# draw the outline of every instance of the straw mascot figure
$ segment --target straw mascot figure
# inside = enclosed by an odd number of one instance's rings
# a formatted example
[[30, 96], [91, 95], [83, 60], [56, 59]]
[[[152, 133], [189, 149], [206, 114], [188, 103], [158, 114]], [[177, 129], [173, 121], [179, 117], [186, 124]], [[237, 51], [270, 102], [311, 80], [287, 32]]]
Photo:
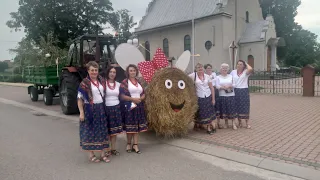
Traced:
[[[146, 99], [145, 103], [149, 128], [154, 130], [157, 135], [163, 136], [168, 138], [175, 137], [180, 137], [187, 134], [189, 123], [193, 121], [198, 107], [197, 102], [197, 98], [193, 82], [184, 72], [189, 64], [190, 58], [190, 52], [186, 51], [180, 56], [176, 64], [176, 67], [168, 67], [168, 60], [160, 48], [156, 52], [152, 61], [145, 61], [140, 58], [133, 58], [133, 55], [140, 56], [138, 52], [131, 52], [133, 51], [132, 47], [123, 48], [127, 45], [123, 45], [118, 51], [118, 54], [127, 52], [128, 55], [130, 48], [130, 57], [134, 62], [138, 64], [139, 71], [141, 72], [143, 78], [148, 84], [146, 90]], [[119, 62], [118, 57], [117, 60]], [[120, 61], [122, 61], [122, 57]]]
[[120, 65], [125, 66], [128, 64], [137, 64], [140, 72], [143, 78], [147, 83], [146, 92], [146, 99], [145, 104], [149, 129], [153, 129], [156, 133], [158, 135], [169, 138], [172, 137], [180, 137], [188, 133], [188, 124], [194, 120], [194, 116], [198, 108], [196, 92], [194, 87], [193, 80], [184, 73], [190, 61], [190, 52], [186, 51], [180, 56], [176, 64], [176, 67], [168, 67], [168, 60], [160, 48], [156, 52], [152, 61], [145, 61], [143, 56], [137, 48], [131, 45], [125, 44], [121, 44], [116, 51], [116, 60]]

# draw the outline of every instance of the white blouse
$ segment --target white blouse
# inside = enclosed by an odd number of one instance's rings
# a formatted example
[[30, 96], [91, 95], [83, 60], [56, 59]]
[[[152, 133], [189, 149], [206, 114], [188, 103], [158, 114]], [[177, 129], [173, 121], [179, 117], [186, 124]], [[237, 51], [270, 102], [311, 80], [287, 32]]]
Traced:
[[247, 70], [246, 68], [240, 76], [238, 76], [237, 71], [238, 70], [234, 70], [229, 74], [232, 75], [235, 81], [235, 88], [248, 88], [248, 81], [250, 74], [248, 76], [247, 71]]
[[216, 78], [217, 76], [215, 72], [212, 72], [211, 76], [210, 74], [209, 76], [212, 82], [212, 85], [215, 86], [216, 86], [216, 82], [215, 84]]
[[[106, 106], [115, 106], [119, 104], [120, 102], [119, 98], [120, 88], [120, 83], [118, 82], [114, 82], [116, 83], [115, 88], [114, 90], [113, 88], [113, 90], [108, 87], [108, 83], [106, 81], [106, 93], [105, 102]], [[114, 85], [114, 83], [109, 83], [112, 88]]]
[[[104, 89], [102, 85], [101, 84], [100, 82], [99, 85], [99, 90], [98, 89], [91, 81], [91, 87], [93, 99], [93, 103], [96, 104], [103, 103], [102, 95], [103, 97], [104, 95]], [[84, 102], [85, 103], [89, 103], [86, 99], [85, 101], [83, 97], [83, 95], [79, 90], [78, 92], [78, 96], [77, 94], [78, 98], [80, 98], [84, 100]], [[100, 94], [101, 91], [101, 96]], [[100, 90], [100, 92], [98, 91]]]
[[[209, 97], [211, 94], [211, 90], [209, 86], [209, 82], [213, 82], [212, 81], [209, 75], [205, 74], [204, 73], [204, 78], [203, 82], [202, 79], [201, 81], [197, 73], [193, 73], [188, 76], [194, 81], [196, 89], [197, 96], [201, 98]], [[196, 80], [195, 78], [196, 75]]]
[[225, 90], [219, 90], [219, 97], [220, 96], [235, 96], [234, 90], [235, 84], [235, 82], [232, 75], [229, 74], [226, 76], [219, 75], [216, 79], [216, 87], [219, 89], [223, 86], [230, 86], [231, 84], [233, 92], [227, 93], [226, 94]]
[[129, 91], [132, 98], [140, 98], [140, 95], [143, 91], [143, 89], [141, 85], [137, 82], [138, 86], [136, 86], [133, 84], [132, 83], [129, 79], [128, 82], [128, 91]]

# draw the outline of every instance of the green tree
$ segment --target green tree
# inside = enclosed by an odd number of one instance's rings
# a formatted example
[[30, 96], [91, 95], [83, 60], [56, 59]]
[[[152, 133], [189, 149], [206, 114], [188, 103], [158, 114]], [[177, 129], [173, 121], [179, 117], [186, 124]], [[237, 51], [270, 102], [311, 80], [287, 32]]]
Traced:
[[272, 14], [275, 20], [277, 36], [285, 39], [286, 43], [286, 47], [279, 47], [277, 53], [278, 58], [286, 65], [290, 66], [303, 66], [307, 64], [313, 64], [319, 57], [319, 44], [317, 41], [317, 35], [307, 30], [303, 29], [300, 25], [295, 22], [295, 18], [297, 14], [297, 8], [301, 5], [301, 0], [259, 0], [262, 10], [264, 18], [269, 14]]
[[126, 9], [122, 9], [111, 14], [109, 22], [110, 25], [112, 26], [113, 30], [119, 33], [119, 43], [123, 43], [127, 41], [133, 34], [130, 30], [138, 23], [136, 22], [134, 22], [133, 16], [129, 15], [130, 11]]
[[4, 72], [5, 70], [9, 68], [8, 64], [5, 62], [0, 62], [0, 72]]
[[40, 50], [35, 44], [33, 41], [26, 38], [23, 38], [18, 44], [18, 46], [14, 49], [9, 49], [9, 52], [16, 55], [14, 59], [14, 62], [15, 64], [23, 67], [29, 65], [36, 65], [40, 60]]
[[102, 26], [109, 21], [109, 16], [113, 11], [111, 2], [107, 0], [35, 0], [19, 0], [19, 8], [17, 12], [10, 13], [11, 17], [11, 20], [7, 21], [7, 26], [17, 31], [24, 27], [27, 38], [33, 40], [36, 44], [40, 44], [41, 36], [46, 37], [48, 32], [53, 32], [53, 35], [60, 41], [57, 45], [61, 48], [66, 48], [69, 39], [73, 39], [81, 35], [88, 33], [93, 33], [97, 24], [100, 28], [100, 32], [102, 32]]
[[[42, 65], [46, 66], [55, 64], [55, 61], [58, 57], [60, 60], [64, 60], [66, 55], [67, 55], [67, 51], [64, 49], [62, 49], [54, 45], [59, 43], [59, 41], [55, 38], [54, 37], [52, 32], [50, 32], [44, 37], [40, 37], [40, 41], [38, 46], [31, 40], [25, 38], [24, 37], [20, 43], [19, 41], [17, 48], [8, 50], [12, 53], [16, 54], [16, 57], [14, 59], [14, 63], [19, 66], [23, 67], [31, 65]], [[46, 54], [50, 54], [50, 57], [46, 58]]]

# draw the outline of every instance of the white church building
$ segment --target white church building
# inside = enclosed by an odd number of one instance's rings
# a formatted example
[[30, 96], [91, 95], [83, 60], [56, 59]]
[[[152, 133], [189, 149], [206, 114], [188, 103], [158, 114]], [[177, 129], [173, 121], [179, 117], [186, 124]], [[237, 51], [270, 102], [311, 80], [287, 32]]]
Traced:
[[[169, 59], [173, 58], [178, 59], [182, 52], [186, 50], [192, 51], [192, 21], [194, 18], [194, 46], [195, 64], [199, 62], [206, 65], [208, 63], [213, 65], [213, 69], [218, 70], [222, 63], [228, 63], [232, 68], [236, 60], [241, 59], [246, 61], [256, 69], [272, 71], [276, 70], [276, 53], [277, 47], [286, 45], [282, 38], [277, 37], [275, 29], [275, 24], [272, 15], [268, 15], [265, 20], [263, 18], [259, 0], [152, 0], [149, 4], [145, 15], [139, 23], [139, 26], [135, 29], [135, 33], [138, 37], [139, 43], [146, 48], [140, 48], [147, 60], [151, 60], [157, 48], [162, 48]], [[188, 71], [192, 71], [194, 68], [191, 60], [188, 67]]]

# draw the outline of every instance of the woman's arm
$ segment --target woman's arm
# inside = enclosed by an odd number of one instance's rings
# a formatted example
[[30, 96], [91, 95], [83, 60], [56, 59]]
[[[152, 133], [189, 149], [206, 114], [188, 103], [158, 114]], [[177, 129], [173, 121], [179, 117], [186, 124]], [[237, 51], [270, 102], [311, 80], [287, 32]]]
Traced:
[[232, 88], [235, 88], [236, 86], [235, 80], [233, 76], [232, 77]]
[[142, 102], [145, 98], [145, 94], [143, 94], [140, 98], [140, 99]]
[[121, 94], [120, 97], [122, 100], [127, 101], [133, 102], [137, 104], [141, 102], [142, 101], [138, 98], [133, 98], [129, 96], [127, 96], [123, 94]]
[[213, 82], [209, 82], [208, 84], [210, 88], [212, 97], [212, 101], [214, 105], [215, 99], [215, 91], [213, 86], [212, 83]]
[[82, 99], [80, 98], [79, 97], [77, 103], [80, 114], [79, 117], [80, 121], [84, 121], [84, 108], [83, 107], [84, 103]]
[[220, 83], [219, 78], [217, 77], [215, 82], [216, 84], [216, 88], [219, 90], [224, 88], [220, 85]]
[[247, 70], [246, 74], [248, 75], [252, 73], [253, 72], [253, 68], [247, 63], [246, 62]]

